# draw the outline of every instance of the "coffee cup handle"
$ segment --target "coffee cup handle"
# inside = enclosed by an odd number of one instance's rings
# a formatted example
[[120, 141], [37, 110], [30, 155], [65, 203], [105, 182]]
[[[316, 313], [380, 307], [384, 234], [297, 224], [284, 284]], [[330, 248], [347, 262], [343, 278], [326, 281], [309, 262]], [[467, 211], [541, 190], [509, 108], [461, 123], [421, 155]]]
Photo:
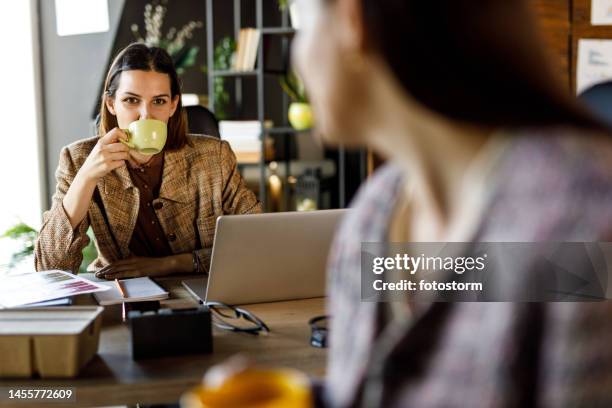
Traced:
[[[125, 141], [121, 139], [119, 139], [119, 142], [125, 145], [131, 149], [135, 149], [135, 145], [131, 142], [128, 140], [129, 141]], [[128, 129], [122, 129], [125, 134], [130, 138], [130, 133]]]

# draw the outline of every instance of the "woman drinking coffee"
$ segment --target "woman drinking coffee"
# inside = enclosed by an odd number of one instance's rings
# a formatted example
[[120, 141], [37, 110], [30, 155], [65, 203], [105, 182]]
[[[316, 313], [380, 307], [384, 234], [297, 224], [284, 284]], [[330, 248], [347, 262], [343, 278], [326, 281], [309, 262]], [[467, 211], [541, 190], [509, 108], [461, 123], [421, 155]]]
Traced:
[[237, 168], [236, 158], [228, 143], [212, 137], [188, 134], [185, 116], [181, 103], [181, 91], [176, 71], [170, 56], [162, 49], [133, 43], [118, 54], [107, 75], [100, 110], [99, 136], [77, 141], [63, 148], [56, 173], [57, 185], [50, 210], [43, 215], [43, 223], [35, 250], [36, 270], [60, 269], [77, 272], [82, 261], [82, 251], [89, 241], [86, 231], [92, 227], [99, 256], [87, 269], [96, 271], [98, 276], [108, 279], [207, 271], [217, 216], [225, 214], [244, 214], [261, 212], [261, 204], [246, 186]]

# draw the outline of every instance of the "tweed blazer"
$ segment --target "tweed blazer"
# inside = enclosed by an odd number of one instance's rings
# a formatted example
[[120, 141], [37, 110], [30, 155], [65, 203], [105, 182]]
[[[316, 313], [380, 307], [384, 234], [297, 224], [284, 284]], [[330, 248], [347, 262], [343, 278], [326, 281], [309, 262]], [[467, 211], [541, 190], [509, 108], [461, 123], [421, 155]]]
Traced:
[[[238, 170], [235, 156], [227, 142], [209, 136], [189, 135], [190, 144], [179, 150], [165, 152], [161, 185], [158, 199], [153, 200], [153, 206], [162, 229], [174, 254], [186, 253], [197, 250], [201, 265], [207, 270], [210, 262], [210, 252], [213, 241], [217, 216], [228, 214], [245, 214], [261, 212], [261, 205], [253, 193], [247, 188]], [[56, 269], [77, 272], [82, 261], [82, 250], [90, 241], [86, 233], [90, 225], [94, 233], [98, 257], [87, 270], [97, 270], [113, 262], [130, 256], [129, 246], [139, 210], [139, 190], [135, 187], [125, 166], [112, 171], [98, 181], [87, 215], [76, 229], [72, 228], [62, 203], [63, 199], [75, 176], [98, 141], [97, 136], [70, 144], [62, 149], [56, 175], [57, 185], [50, 210], [43, 214], [43, 224], [35, 246], [35, 265], [37, 270]]]
[[[330, 345], [325, 391], [327, 405], [335, 407], [589, 407], [612, 407], [612, 302], [562, 303], [436, 303], [417, 306], [414, 316], [398, 324], [390, 324], [385, 304], [361, 301], [361, 242], [387, 242], [390, 221], [397, 201], [406, 183], [402, 170], [392, 163], [380, 169], [360, 192], [337, 234], [330, 256], [328, 290], [328, 312], [331, 316]], [[518, 132], [494, 167], [497, 183], [487, 201], [474, 242], [609, 241], [612, 236], [612, 140], [591, 141], [584, 134], [562, 129]], [[514, 279], [537, 279], [537, 264], [515, 270]]]

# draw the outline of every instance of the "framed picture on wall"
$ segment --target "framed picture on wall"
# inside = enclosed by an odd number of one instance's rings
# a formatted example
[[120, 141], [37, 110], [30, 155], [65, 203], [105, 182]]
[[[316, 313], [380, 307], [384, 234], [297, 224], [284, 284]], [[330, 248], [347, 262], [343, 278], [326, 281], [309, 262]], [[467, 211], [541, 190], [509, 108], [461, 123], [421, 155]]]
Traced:
[[577, 94], [598, 83], [612, 79], [612, 40], [596, 39], [581, 39], [578, 43], [578, 56], [577, 69], [576, 88]]
[[591, 7], [591, 25], [612, 25], [612, 0], [592, 0]]

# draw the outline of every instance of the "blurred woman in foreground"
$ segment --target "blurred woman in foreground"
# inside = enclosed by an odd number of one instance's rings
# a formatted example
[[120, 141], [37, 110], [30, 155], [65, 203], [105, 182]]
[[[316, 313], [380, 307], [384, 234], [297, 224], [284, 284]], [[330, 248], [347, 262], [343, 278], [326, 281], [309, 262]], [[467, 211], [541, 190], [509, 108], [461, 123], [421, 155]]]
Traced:
[[[368, 147], [387, 159], [354, 201], [354, 211], [343, 223], [333, 248], [329, 274], [329, 312], [332, 316], [331, 343], [326, 384], [328, 403], [333, 406], [375, 406], [451, 407], [612, 405], [611, 303], [404, 303], [362, 302], [360, 252], [362, 242], [606, 241], [612, 233], [612, 147], [606, 130], [575, 103], [551, 70], [525, 0], [396, 1], [392, 0], [298, 0], [304, 24], [293, 45], [294, 59], [309, 92], [321, 134], [328, 143]], [[528, 277], [535, 264], [516, 271], [516, 280]]]

